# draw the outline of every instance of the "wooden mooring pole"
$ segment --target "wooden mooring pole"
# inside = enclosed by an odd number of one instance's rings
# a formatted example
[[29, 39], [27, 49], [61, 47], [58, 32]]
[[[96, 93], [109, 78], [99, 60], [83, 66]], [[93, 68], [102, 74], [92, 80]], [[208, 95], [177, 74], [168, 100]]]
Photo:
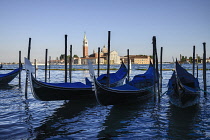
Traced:
[[49, 71], [48, 69], [49, 73], [49, 76], [48, 74], [49, 78], [50, 80], [50, 76], [51, 72], [50, 74], [51, 70], [51, 56], [49, 56]]
[[98, 78], [100, 75], [100, 47], [98, 47]]
[[67, 35], [65, 35], [65, 83], [67, 83]]
[[193, 76], [195, 76], [195, 46], [193, 46]]
[[161, 47], [160, 56], [160, 92], [162, 92], [162, 59], [163, 51], [163, 47]]
[[[153, 67], [155, 68], [156, 64], [155, 66], [156, 60], [156, 55], [155, 51], [156, 45], [156, 38], [154, 35], [152, 39], [153, 49]], [[156, 71], [154, 68], [153, 76], [154, 74], [154, 87], [153, 92], [156, 93]]]
[[196, 65], [197, 69], [197, 73], [196, 71], [197, 77], [198, 79], [198, 54], [196, 54], [197, 62], [196, 63], [197, 67]]
[[72, 81], [72, 45], [70, 45], [70, 51], [69, 64], [69, 78], [71, 84]]
[[37, 64], [36, 59], [34, 59], [34, 63], [35, 71], [35, 77], [36, 79], [36, 74]]
[[46, 49], [45, 54], [45, 82], [47, 82], [47, 61], [48, 53], [48, 49]]
[[[19, 51], [19, 68], [20, 68], [22, 64], [21, 63], [21, 51]], [[21, 71], [19, 71], [19, 87], [21, 87]]]
[[108, 31], [108, 53], [107, 66], [107, 87], [111, 86], [110, 85], [110, 41], [111, 31]]
[[31, 38], [29, 38], [28, 53], [28, 58], [27, 56], [28, 60], [30, 60], [30, 56], [31, 44]]
[[128, 79], [127, 77], [128, 83], [130, 79], [130, 60], [129, 53], [129, 49], [127, 49], [127, 56], [128, 70], [127, 75]]
[[156, 64], [155, 68], [156, 72], [156, 77], [157, 87], [158, 97], [160, 100], [160, 91], [159, 80], [160, 76], [159, 78], [159, 72], [158, 61], [157, 48], [156, 46], [155, 49], [155, 54], [156, 60], [155, 64]]
[[205, 87], [207, 87], [206, 80], [206, 44], [204, 41], [203, 46], [203, 77], [204, 89], [205, 93], [204, 91], [204, 95], [206, 95], [207, 88]]

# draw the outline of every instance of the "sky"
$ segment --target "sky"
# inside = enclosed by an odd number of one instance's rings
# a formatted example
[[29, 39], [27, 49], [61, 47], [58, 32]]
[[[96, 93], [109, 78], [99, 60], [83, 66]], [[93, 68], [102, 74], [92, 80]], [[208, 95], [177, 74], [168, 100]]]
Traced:
[[22, 59], [27, 56], [28, 42], [31, 37], [31, 62], [35, 59], [39, 62], [44, 62], [45, 56], [45, 50], [48, 49], [48, 55], [55, 59], [65, 52], [65, 40], [64, 36], [68, 34], [68, 46], [73, 45], [73, 54], [82, 57], [82, 45], [84, 33], [86, 33], [89, 45], [89, 55], [99, 47], [107, 46], [108, 42], [108, 31], [111, 31], [111, 50], [117, 51], [120, 56], [126, 55], [128, 48], [131, 55], [152, 55], [152, 37], [156, 35], [158, 55], [160, 52], [160, 48], [163, 47], [163, 62], [173, 62], [172, 57], [179, 58], [180, 54], [186, 56], [192, 56], [194, 44], [196, 48], [196, 54], [202, 57], [203, 51], [203, 42], [206, 42], [207, 57], [209, 57], [210, 31], [210, 0], [127, 0], [0, 0], [0, 62], [18, 62], [19, 54], [21, 50]]

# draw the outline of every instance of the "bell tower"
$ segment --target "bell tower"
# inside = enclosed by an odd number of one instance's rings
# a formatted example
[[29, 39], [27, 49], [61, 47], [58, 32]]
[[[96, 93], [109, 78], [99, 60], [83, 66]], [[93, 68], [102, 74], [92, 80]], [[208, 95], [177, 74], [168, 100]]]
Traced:
[[84, 33], [83, 46], [83, 58], [87, 58], [88, 56], [88, 41], [86, 37], [86, 33]]

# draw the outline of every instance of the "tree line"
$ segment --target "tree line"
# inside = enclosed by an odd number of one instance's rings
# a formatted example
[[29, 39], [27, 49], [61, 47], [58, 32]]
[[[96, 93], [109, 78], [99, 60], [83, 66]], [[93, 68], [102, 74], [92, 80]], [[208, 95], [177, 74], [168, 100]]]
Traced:
[[[60, 56], [60, 60], [64, 60], [65, 58], [65, 54], [61, 54]], [[78, 56], [76, 55], [74, 55], [73, 58], [78, 58]], [[67, 58], [68, 61], [70, 56], [70, 55], [68, 55]]]
[[[188, 59], [187, 56], [181, 56], [180, 61], [181, 63], [190, 62], [188, 63], [193, 63], [193, 57], [190, 56]], [[200, 56], [197, 56], [195, 59], [196, 62], [201, 63], [201, 59], [202, 60]]]

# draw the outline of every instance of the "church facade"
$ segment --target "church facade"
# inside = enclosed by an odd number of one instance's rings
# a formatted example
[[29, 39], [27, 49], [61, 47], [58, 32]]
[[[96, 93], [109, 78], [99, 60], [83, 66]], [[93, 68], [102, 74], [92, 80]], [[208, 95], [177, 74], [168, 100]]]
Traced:
[[[88, 41], [86, 35], [87, 34], [84, 34], [83, 43], [83, 57], [75, 58], [74, 59], [74, 64], [84, 65], [88, 64], [88, 60], [89, 60], [94, 64], [98, 64], [98, 52], [93, 51], [93, 53], [89, 55], [88, 52]], [[104, 46], [106, 45], [104, 45], [100, 52], [100, 64], [107, 64], [108, 54], [108, 49]], [[110, 52], [110, 64], [120, 64], [120, 55], [119, 57], [118, 52], [113, 50], [113, 51]]]

